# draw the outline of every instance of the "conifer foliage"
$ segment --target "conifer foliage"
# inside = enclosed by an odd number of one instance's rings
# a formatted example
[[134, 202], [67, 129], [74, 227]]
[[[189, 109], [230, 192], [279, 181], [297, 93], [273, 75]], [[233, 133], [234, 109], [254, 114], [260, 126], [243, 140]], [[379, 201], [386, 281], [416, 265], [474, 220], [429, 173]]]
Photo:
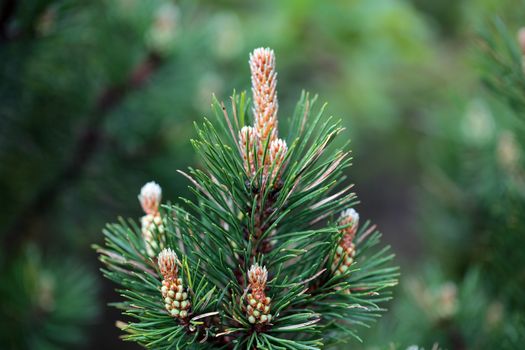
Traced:
[[[303, 92], [291, 119], [278, 118], [277, 76], [273, 49], [258, 48], [250, 56], [253, 106], [244, 93], [232, 95], [229, 107], [215, 99], [212, 107], [217, 120], [213, 123], [207, 120], [197, 127], [198, 138], [192, 142], [204, 165], [205, 170], [193, 169], [182, 173], [191, 183], [192, 199], [180, 198], [180, 205], [160, 204], [161, 187], [151, 182], [142, 189], [139, 199], [146, 214], [140, 228], [132, 219], [108, 225], [105, 230], [105, 247], [96, 247], [105, 266], [103, 274], [116, 283], [124, 300], [115, 304], [128, 318], [119, 324], [126, 333], [125, 338], [152, 349], [317, 349], [358, 338], [358, 326], [366, 326], [384, 311], [383, 305], [390, 297], [389, 288], [397, 283], [398, 269], [391, 264], [393, 257], [388, 247], [379, 247], [380, 233], [369, 222], [359, 225], [357, 212], [352, 208], [357, 201], [351, 185], [345, 184], [344, 170], [350, 166], [349, 152], [337, 147], [333, 141], [343, 130], [340, 122], [324, 116], [323, 107], [317, 108], [316, 99]], [[283, 125], [289, 130], [285, 135], [277, 127]]]

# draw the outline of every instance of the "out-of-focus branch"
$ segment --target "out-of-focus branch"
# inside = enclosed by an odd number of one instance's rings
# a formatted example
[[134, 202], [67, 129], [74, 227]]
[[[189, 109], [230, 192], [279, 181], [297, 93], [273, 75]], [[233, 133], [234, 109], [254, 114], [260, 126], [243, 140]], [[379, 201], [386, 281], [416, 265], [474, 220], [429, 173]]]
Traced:
[[163, 62], [161, 56], [156, 53], [151, 52], [132, 70], [123, 84], [112, 86], [104, 90], [98, 98], [85, 126], [75, 142], [71, 155], [57, 175], [38, 192], [13, 221], [11, 225], [3, 236], [4, 244], [7, 252], [15, 252], [22, 241], [31, 233], [31, 227], [33, 223], [50, 209], [65, 189], [80, 178], [84, 170], [98, 150], [102, 139], [103, 124], [110, 112], [125, 100], [126, 96], [131, 92], [144, 86], [152, 75], [159, 69]]

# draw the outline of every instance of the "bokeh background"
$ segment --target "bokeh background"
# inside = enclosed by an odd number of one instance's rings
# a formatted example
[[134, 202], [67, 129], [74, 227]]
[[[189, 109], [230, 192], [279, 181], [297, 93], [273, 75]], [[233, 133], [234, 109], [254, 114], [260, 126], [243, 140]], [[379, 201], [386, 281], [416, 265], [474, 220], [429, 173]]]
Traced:
[[[290, 115], [303, 88], [328, 102], [328, 112], [344, 120], [355, 161], [348, 174], [362, 203], [357, 207], [363, 218], [372, 219], [384, 234], [384, 240], [393, 246], [403, 273], [388, 313], [371, 330], [361, 329], [362, 342], [349, 345], [352, 349], [406, 349], [414, 344], [427, 349], [474, 349], [517, 348], [525, 338], [525, 266], [525, 137], [524, 102], [510, 103], [502, 91], [487, 88], [486, 82], [504, 76], [487, 57], [482, 33], [498, 37], [504, 24], [517, 50], [516, 32], [525, 22], [525, 3], [513, 0], [342, 0], [336, 1], [290, 0], [245, 1], [235, 0], [181, 1], [155, 0], [28, 1], [4, 0], [0, 6], [0, 242], [0, 347], [10, 349], [138, 349], [136, 345], [121, 342], [115, 321], [122, 319], [119, 311], [106, 305], [120, 297], [97, 270], [101, 267], [91, 245], [102, 241], [101, 228], [119, 217], [138, 218], [142, 215], [137, 197], [142, 184], [153, 179], [162, 186], [165, 200], [188, 194], [188, 182], [175, 171], [200, 164], [189, 143], [194, 134], [193, 123], [208, 115], [212, 94], [226, 100], [233, 90], [249, 89], [248, 53], [256, 47], [268, 46], [276, 50], [281, 121]], [[508, 94], [525, 93], [525, 83], [520, 71]]]

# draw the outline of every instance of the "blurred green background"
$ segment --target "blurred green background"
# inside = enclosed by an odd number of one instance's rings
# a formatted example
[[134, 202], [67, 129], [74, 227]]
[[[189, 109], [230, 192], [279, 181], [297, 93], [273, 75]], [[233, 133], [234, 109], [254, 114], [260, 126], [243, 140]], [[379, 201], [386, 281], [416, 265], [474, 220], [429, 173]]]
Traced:
[[364, 342], [348, 345], [356, 349], [406, 349], [413, 344], [430, 350], [435, 344], [444, 349], [512, 348], [525, 338], [524, 313], [525, 258], [522, 252], [525, 234], [524, 129], [523, 111], [484, 87], [483, 77], [496, 75], [491, 64], [482, 65], [480, 32], [492, 30], [494, 16], [501, 16], [512, 36], [525, 21], [524, 2], [493, 0], [446, 0], [248, 1], [40, 0], [26, 1], [4, 0], [0, 8], [0, 191], [1, 195], [0, 316], [7, 326], [0, 327], [0, 344], [7, 344], [7, 349], [52, 349], [61, 348], [134, 349], [137, 345], [121, 343], [115, 321], [121, 319], [118, 311], [105, 305], [120, 298], [109, 282], [102, 280], [91, 244], [102, 241], [101, 227], [119, 216], [137, 218], [142, 215], [136, 195], [144, 183], [153, 179], [162, 186], [165, 200], [188, 194], [187, 183], [175, 170], [200, 166], [189, 144], [194, 134], [193, 123], [208, 115], [212, 94], [223, 100], [234, 90], [249, 89], [248, 53], [256, 47], [268, 46], [276, 50], [281, 121], [291, 114], [302, 89], [319, 94], [331, 114], [344, 119], [355, 162], [348, 174], [359, 196], [361, 217], [374, 220], [396, 252], [403, 273], [389, 312], [372, 330], [360, 330]]

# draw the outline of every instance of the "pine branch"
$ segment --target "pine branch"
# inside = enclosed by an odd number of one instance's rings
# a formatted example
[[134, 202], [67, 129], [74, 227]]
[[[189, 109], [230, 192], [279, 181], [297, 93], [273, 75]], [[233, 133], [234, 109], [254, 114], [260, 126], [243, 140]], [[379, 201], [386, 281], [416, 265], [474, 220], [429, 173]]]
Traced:
[[518, 40], [516, 40], [516, 35], [511, 34], [509, 30], [501, 19], [497, 18], [491, 27], [480, 34], [481, 41], [479, 46], [481, 50], [480, 61], [483, 73], [483, 80], [485, 84], [497, 94], [505, 99], [519, 114], [525, 110], [525, 84], [524, 61], [523, 56], [525, 53], [525, 33], [522, 29], [518, 34]]
[[285, 139], [280, 139], [278, 134], [275, 59], [270, 49], [257, 49], [251, 57], [254, 126], [245, 126], [249, 102], [245, 93], [233, 94], [229, 107], [215, 99], [212, 107], [216, 120], [196, 124], [197, 136], [192, 143], [206, 170], [192, 169], [182, 174], [190, 181], [193, 198], [180, 198], [181, 205], [161, 205], [161, 190], [157, 184], [149, 183], [143, 187], [139, 199], [146, 215], [142, 217], [140, 227], [131, 220], [110, 225], [104, 230], [106, 247], [96, 247], [105, 266], [104, 275], [119, 285], [124, 300], [115, 305], [134, 320], [120, 327], [127, 333], [126, 339], [136, 341], [148, 348], [243, 349], [319, 349], [325, 345], [358, 338], [356, 326], [366, 326], [385, 311], [383, 304], [391, 298], [389, 288], [397, 284], [398, 268], [391, 265], [393, 257], [388, 247], [379, 248], [380, 233], [368, 222], [359, 226], [359, 215], [351, 207], [356, 204], [356, 196], [345, 182], [344, 170], [352, 163], [349, 153], [337, 147], [334, 141], [343, 130], [340, 122], [324, 116], [324, 106], [316, 107], [316, 98], [303, 93], [290, 123], [292, 133]]

